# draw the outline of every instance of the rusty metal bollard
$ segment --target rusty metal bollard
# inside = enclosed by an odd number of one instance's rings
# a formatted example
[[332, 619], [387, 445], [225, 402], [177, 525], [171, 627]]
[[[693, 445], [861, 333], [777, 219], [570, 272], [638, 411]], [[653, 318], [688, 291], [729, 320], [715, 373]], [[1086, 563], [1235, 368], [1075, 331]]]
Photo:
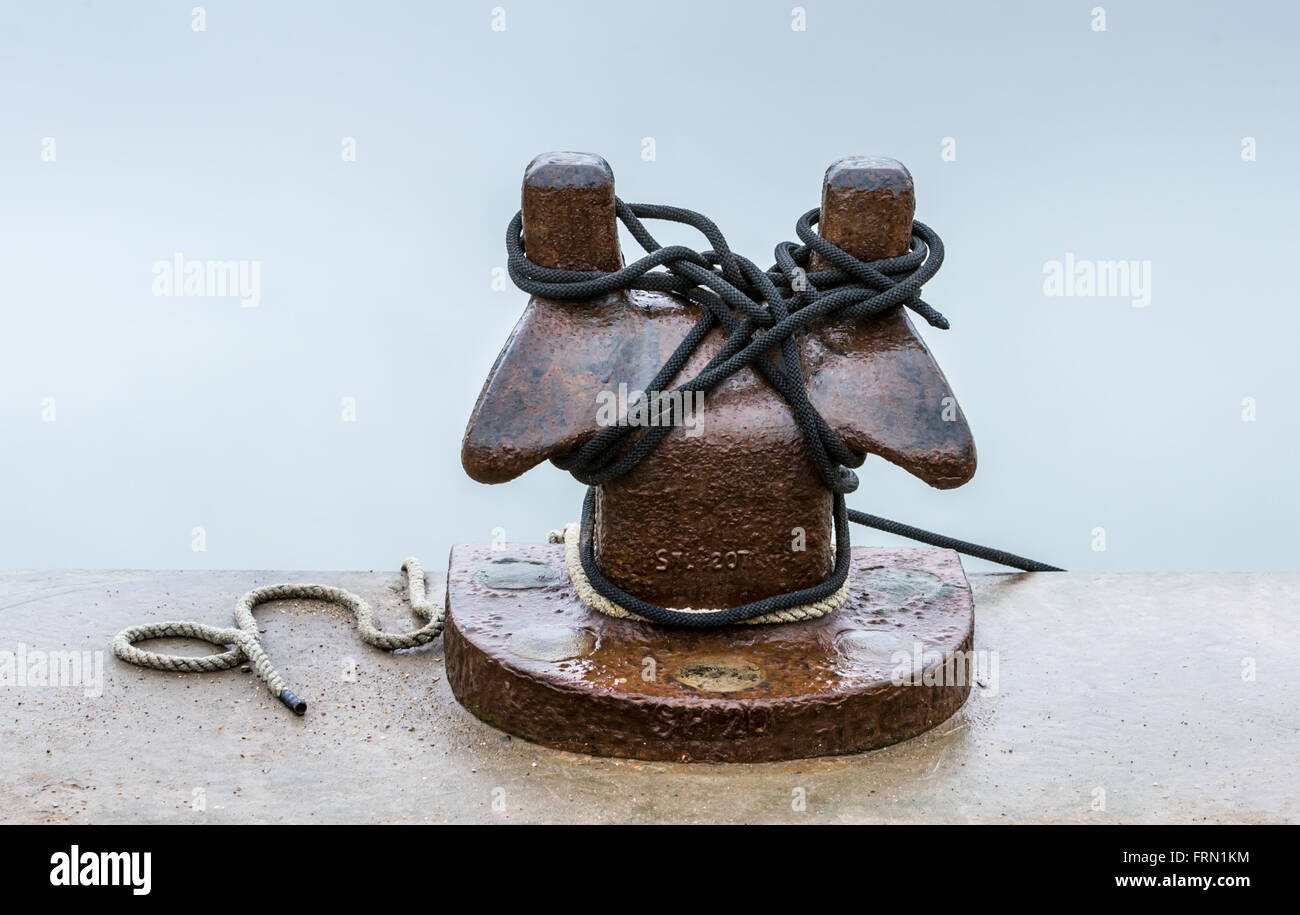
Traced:
[[[831, 497], [814, 470], [788, 406], [754, 370], [747, 367], [704, 397], [698, 428], [669, 436], [652, 456], [627, 475], [599, 488], [595, 553], [606, 576], [625, 591], [668, 607], [727, 607], [815, 585], [826, 578], [832, 564]], [[596, 302], [556, 303], [533, 298], [484, 387], [464, 435], [463, 463], [471, 478], [500, 483], [595, 436], [601, 393], [640, 392], [700, 317], [698, 306], [666, 293], [631, 291]], [[803, 341], [807, 383], [814, 404], [852, 448], [885, 457], [937, 487], [958, 486], [973, 476], [976, 456], [968, 427], [954, 399], [944, 420], [948, 383], [901, 309], [866, 324], [820, 326]], [[574, 153], [540, 155], [526, 170], [523, 188], [524, 231], [531, 260], [553, 268], [610, 271], [620, 266], [612, 171], [600, 157]], [[851, 158], [832, 164], [823, 183], [822, 234], [862, 260], [904, 255], [909, 248], [914, 197], [911, 176], [894, 160]], [[677, 379], [696, 375], [725, 342], [723, 329], [715, 328]]]
[[[578, 603], [565, 573], [561, 546], [516, 546], [504, 557], [477, 546], [453, 549], [448, 589], [447, 670], [458, 699], [482, 718], [525, 737], [571, 750], [659, 759], [770, 759], [857, 751], [911, 736], [945, 719], [965, 700], [969, 681], [925, 689], [891, 686], [885, 659], [921, 643], [954, 671], [970, 642], [974, 609], [957, 555], [943, 550], [854, 550], [853, 594], [846, 607], [818, 621], [688, 633], [605, 617]], [[599, 487], [595, 520], [595, 556], [603, 574], [624, 591], [664, 607], [727, 608], [825, 581], [832, 564], [831, 496], [816, 472], [788, 405], [754, 369], [746, 367], [706, 394], [696, 428], [674, 429], [651, 455], [623, 476]], [[549, 458], [568, 454], [600, 432], [599, 405], [644, 388], [699, 319], [700, 307], [674, 294], [631, 289], [576, 303], [533, 297], [489, 375], [467, 426], [461, 460], [469, 476], [486, 484], [508, 481]], [[976, 471], [971, 433], [945, 378], [902, 308], [860, 322], [821, 321], [798, 341], [809, 398], [834, 431], [855, 451], [879, 455], [939, 489], [960, 486]], [[610, 272], [621, 267], [612, 169], [600, 156], [580, 153], [550, 153], [536, 157], [525, 172], [522, 193], [523, 233], [529, 259], [546, 268]], [[907, 254], [916, 197], [910, 173], [892, 159], [849, 157], [830, 165], [823, 183], [819, 234], [862, 261]], [[677, 383], [698, 373], [727, 338], [716, 326], [677, 377]], [[881, 639], [886, 613], [906, 607], [907, 638]], [[830, 702], [838, 711], [835, 726], [816, 720]]]

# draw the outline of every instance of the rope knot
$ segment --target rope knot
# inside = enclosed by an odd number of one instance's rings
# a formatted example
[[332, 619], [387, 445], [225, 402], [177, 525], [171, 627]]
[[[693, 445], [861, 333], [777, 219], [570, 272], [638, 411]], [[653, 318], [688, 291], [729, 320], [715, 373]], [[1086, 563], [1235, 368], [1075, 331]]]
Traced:
[[[752, 366], [767, 379], [788, 404], [824, 485], [834, 494], [853, 492], [858, 484], [855, 469], [866, 457], [849, 449], [810, 402], [799, 362], [797, 339], [818, 319], [864, 320], [895, 307], [910, 308], [935, 327], [948, 328], [947, 319], [920, 298], [921, 288], [941, 267], [944, 251], [939, 235], [922, 223], [913, 221], [911, 248], [905, 255], [870, 262], [859, 260], [813, 231], [820, 217], [818, 209], [807, 211], [795, 224], [802, 245], [788, 240], [776, 246], [774, 266], [765, 271], [732, 250], [716, 224], [698, 212], [664, 205], [628, 204], [615, 197], [616, 214], [647, 255], [612, 273], [544, 268], [528, 259], [524, 246], [522, 210], [514, 216], [507, 229], [508, 270], [517, 287], [533, 295], [560, 300], [587, 300], [630, 289], [675, 293], [703, 308], [699, 321], [647, 386], [648, 390], [665, 391], [714, 326], [720, 326], [729, 334], [720, 351], [698, 375], [680, 384], [673, 392], [701, 392], [711, 390], [741, 369]], [[600, 485], [617, 479], [650, 454], [673, 428], [667, 424], [649, 428], [630, 449], [624, 447], [626, 436], [640, 431], [625, 424], [605, 428], [577, 451], [552, 460], [586, 485]], [[694, 227], [713, 245], [703, 252], [680, 245], [662, 247], [641, 220], [660, 219]], [[814, 252], [833, 266], [809, 272]], [[775, 349], [778, 359], [767, 358]]]
[[[653, 452], [674, 427], [660, 424], [641, 429], [624, 423], [605, 427], [575, 451], [552, 458], [551, 462], [588, 486], [579, 535], [569, 540], [586, 581], [603, 600], [637, 616], [668, 625], [709, 626], [775, 617], [831, 597], [846, 585], [850, 564], [849, 519], [877, 526], [893, 523], [848, 510], [843, 497], [858, 487], [857, 468], [866, 456], [849, 448], [810, 402], [797, 349], [800, 337], [818, 320], [863, 321], [896, 307], [910, 308], [932, 326], [947, 330], [949, 321], [921, 298], [922, 287], [941, 267], [945, 253], [939, 234], [914, 219], [908, 253], [873, 261], [861, 261], [814, 231], [821, 214], [817, 208], [802, 215], [795, 224], [800, 243], [785, 241], [775, 247], [775, 265], [764, 272], [748, 259], [733, 252], [717, 226], [701, 213], [669, 206], [626, 203], [615, 196], [615, 214], [647, 254], [634, 263], [610, 272], [549, 269], [530, 261], [524, 247], [522, 209], [508, 224], [506, 236], [509, 275], [518, 287], [531, 295], [558, 300], [588, 300], [631, 289], [677, 294], [702, 308], [700, 319], [644, 388], [665, 392], [713, 328], [722, 327], [728, 337], [701, 372], [672, 389], [672, 393], [707, 392], [747, 366], [760, 373], [788, 404], [823, 484], [832, 493], [836, 558], [830, 578], [816, 587], [760, 600], [741, 607], [690, 613], [655, 606], [626, 593], [604, 577], [595, 561], [593, 539], [595, 487], [620, 478]], [[712, 247], [702, 252], [681, 245], [664, 247], [647, 230], [642, 219], [659, 219], [692, 226], [703, 234]], [[909, 528], [909, 536], [990, 557], [998, 552]], [[811, 271], [814, 253], [831, 266]], [[997, 561], [1030, 562], [1003, 552]]]

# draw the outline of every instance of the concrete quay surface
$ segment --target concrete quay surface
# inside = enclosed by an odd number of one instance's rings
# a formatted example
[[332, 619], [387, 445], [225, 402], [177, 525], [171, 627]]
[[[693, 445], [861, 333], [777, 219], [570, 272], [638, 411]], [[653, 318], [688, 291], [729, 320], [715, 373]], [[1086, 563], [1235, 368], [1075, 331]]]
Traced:
[[[116, 660], [109, 647], [115, 632], [129, 625], [177, 618], [232, 627], [234, 601], [249, 588], [288, 580], [348, 587], [371, 602], [387, 630], [412, 629], [401, 572], [105, 571], [0, 571], [0, 821], [26, 823], [281, 823], [384, 822], [435, 823], [1039, 823], [1300, 823], [1300, 695], [1286, 679], [1300, 655], [1300, 574], [1139, 574], [1050, 573], [970, 576], [976, 603], [976, 648], [997, 661], [956, 716], [911, 741], [856, 756], [746, 765], [674, 764], [579, 756], [509, 738], [460, 708], [446, 683], [441, 642], [389, 655], [358, 641], [352, 618], [341, 609], [292, 600], [258, 610], [264, 646], [291, 688], [310, 703], [306, 717], [295, 717], [248, 671], [182, 675], [138, 668]], [[88, 662], [75, 684], [41, 682], [41, 659], [49, 652], [74, 652]], [[196, 654], [211, 650], [198, 643], [154, 642], [159, 650]], [[443, 569], [428, 568], [431, 597], [442, 588]]]

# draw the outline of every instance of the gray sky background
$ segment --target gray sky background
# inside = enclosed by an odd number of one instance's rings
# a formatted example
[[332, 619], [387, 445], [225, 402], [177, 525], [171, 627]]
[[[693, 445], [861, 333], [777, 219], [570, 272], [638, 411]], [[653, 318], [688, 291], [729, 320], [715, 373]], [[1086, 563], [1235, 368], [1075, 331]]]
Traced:
[[[805, 3], [806, 31], [792, 30], [792, 2], [206, 3], [206, 31], [192, 30], [192, 3], [6, 3], [0, 14], [0, 289], [0, 567], [394, 568], [409, 554], [436, 569], [452, 542], [487, 541], [498, 526], [513, 540], [536, 540], [578, 514], [583, 487], [548, 464], [505, 486], [475, 485], [459, 468], [459, 444], [474, 398], [527, 297], [490, 289], [525, 164], [540, 151], [577, 148], [606, 156], [625, 200], [686, 205], [714, 218], [737, 249], [763, 264], [817, 197], [825, 166], [847, 153], [895, 156], [916, 176], [919, 217], [943, 235], [949, 257], [926, 297], [952, 320], [952, 331], [924, 331], [974, 429], [981, 469], [966, 488], [939, 493], [881, 460], [869, 460], [852, 506], [1080, 569], [1298, 569], [1297, 224], [1297, 8], [1286, 4], [1105, 3], [1106, 31], [1094, 31], [1093, 3]], [[236, 298], [154, 296], [152, 265], [173, 256], [260, 261], [261, 304], [243, 309]], [[1080, 259], [1150, 261], [1150, 306], [1135, 309], [1127, 297], [1045, 296], [1043, 265], [1069, 253]], [[854, 529], [855, 543], [889, 543], [888, 536]], [[341, 422], [342, 398], [356, 398], [356, 422]], [[356, 138], [356, 162], [342, 158], [343, 137]], [[493, 6], [505, 8], [505, 31], [492, 30]], [[1254, 398], [1256, 420], [1243, 422], [1243, 398]], [[193, 550], [193, 528], [206, 531], [206, 551]], [[1242, 159], [1245, 137], [1255, 138], [1256, 161]], [[955, 140], [955, 161], [941, 158], [944, 137]], [[666, 230], [660, 241], [700, 242]]]

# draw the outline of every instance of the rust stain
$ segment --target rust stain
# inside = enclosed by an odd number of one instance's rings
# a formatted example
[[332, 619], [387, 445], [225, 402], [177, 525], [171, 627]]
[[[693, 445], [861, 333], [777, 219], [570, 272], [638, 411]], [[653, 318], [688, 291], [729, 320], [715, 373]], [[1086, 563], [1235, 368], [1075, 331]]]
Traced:
[[[707, 394], [697, 436], [676, 428], [652, 455], [626, 475], [599, 489], [595, 532], [597, 560], [608, 579], [630, 593], [666, 607], [727, 607], [820, 583], [832, 568], [831, 496], [821, 484], [787, 404], [761, 376], [747, 367]], [[508, 481], [548, 458], [567, 453], [596, 435], [599, 393], [642, 389], [700, 317], [696, 305], [670, 294], [630, 292], [581, 303], [532, 298], [486, 381], [466, 429], [461, 458], [468, 475], [486, 484]], [[957, 487], [971, 478], [976, 466], [975, 444], [949, 384], [905, 313], [900, 310], [862, 322], [822, 322], [800, 342], [811, 401], [852, 449], [878, 455], [939, 488]], [[554, 152], [536, 158], [526, 171], [522, 190], [525, 241], [530, 259], [546, 267], [610, 271], [620, 266], [612, 171], [600, 156]], [[895, 160], [854, 157], [832, 164], [823, 181], [820, 232], [856, 257], [871, 260], [907, 252], [916, 197], [910, 173]], [[719, 328], [710, 334], [676, 380], [684, 381], [699, 371], [726, 339]]]

